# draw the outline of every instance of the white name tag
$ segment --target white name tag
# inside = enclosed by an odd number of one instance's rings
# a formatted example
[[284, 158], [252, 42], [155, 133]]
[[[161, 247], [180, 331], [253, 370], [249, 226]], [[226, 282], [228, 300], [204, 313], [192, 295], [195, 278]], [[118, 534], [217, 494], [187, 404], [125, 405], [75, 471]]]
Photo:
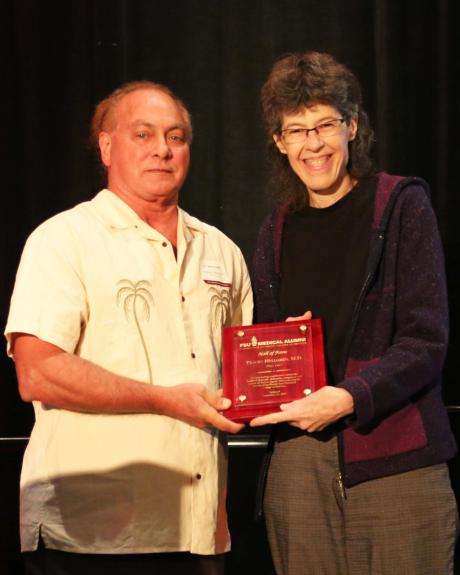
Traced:
[[201, 276], [203, 281], [208, 284], [215, 285], [219, 285], [225, 287], [231, 287], [231, 282], [225, 272], [225, 271], [220, 263], [221, 262], [207, 261], [202, 263], [201, 272]]

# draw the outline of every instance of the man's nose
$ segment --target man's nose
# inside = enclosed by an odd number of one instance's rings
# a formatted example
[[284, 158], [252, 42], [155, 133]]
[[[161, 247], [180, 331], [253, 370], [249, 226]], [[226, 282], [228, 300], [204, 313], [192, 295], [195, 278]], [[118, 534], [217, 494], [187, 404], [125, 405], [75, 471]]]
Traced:
[[162, 158], [168, 158], [171, 154], [171, 150], [166, 138], [163, 136], [157, 136], [152, 143], [152, 150], [151, 148], [152, 155], [161, 157]]

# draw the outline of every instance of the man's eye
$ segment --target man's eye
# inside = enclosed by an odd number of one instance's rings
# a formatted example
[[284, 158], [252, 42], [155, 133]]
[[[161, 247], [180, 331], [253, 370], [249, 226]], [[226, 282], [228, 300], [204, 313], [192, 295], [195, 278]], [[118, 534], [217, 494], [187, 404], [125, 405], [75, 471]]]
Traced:
[[136, 134], [137, 138], [142, 139], [146, 139], [148, 135], [147, 134], [145, 131], [141, 131]]
[[296, 135], [304, 132], [304, 129], [302, 128], [295, 128], [287, 130], [287, 134], [289, 134]]
[[326, 130], [336, 126], [335, 125], [334, 122], [324, 122], [317, 126], [316, 128], [322, 130], [326, 129]]
[[179, 133], [170, 133], [172, 134], [168, 134], [168, 140], [172, 142], [177, 144], [186, 142], [185, 141], [185, 137], [183, 134]]

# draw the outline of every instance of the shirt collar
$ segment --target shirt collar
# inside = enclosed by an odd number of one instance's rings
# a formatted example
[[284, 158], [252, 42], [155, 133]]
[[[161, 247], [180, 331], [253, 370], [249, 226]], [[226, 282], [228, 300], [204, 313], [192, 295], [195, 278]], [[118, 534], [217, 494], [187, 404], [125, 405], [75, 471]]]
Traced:
[[[114, 228], [123, 229], [134, 227], [142, 231], [156, 240], [161, 234], [141, 219], [135, 211], [111, 191], [107, 189], [103, 189], [94, 197], [92, 201], [95, 206], [97, 211], [108, 225]], [[178, 230], [183, 230], [183, 234], [187, 242], [192, 238], [194, 232], [206, 233], [206, 229], [205, 225], [197, 219], [178, 207]]]

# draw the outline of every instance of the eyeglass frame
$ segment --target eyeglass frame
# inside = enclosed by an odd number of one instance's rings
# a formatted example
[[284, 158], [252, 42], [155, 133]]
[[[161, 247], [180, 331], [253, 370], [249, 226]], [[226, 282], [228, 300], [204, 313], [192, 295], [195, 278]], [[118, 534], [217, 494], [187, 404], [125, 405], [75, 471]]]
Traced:
[[[321, 138], [326, 137], [331, 137], [337, 134], [336, 133], [325, 135], [319, 133], [318, 129], [322, 124], [326, 124], [332, 121], [338, 121], [341, 123], [336, 127], [339, 128], [344, 122], [348, 122], [346, 118], [340, 117], [342, 118], [333, 118], [330, 120], [320, 123], [319, 125], [312, 128], [287, 128], [278, 132], [284, 143], [288, 145], [298, 143], [302, 143], [308, 140], [309, 134], [311, 132], [315, 132], [317, 136]], [[301, 131], [304, 135], [303, 139], [296, 142], [286, 142], [284, 135], [284, 133], [293, 130], [293, 129]]]

